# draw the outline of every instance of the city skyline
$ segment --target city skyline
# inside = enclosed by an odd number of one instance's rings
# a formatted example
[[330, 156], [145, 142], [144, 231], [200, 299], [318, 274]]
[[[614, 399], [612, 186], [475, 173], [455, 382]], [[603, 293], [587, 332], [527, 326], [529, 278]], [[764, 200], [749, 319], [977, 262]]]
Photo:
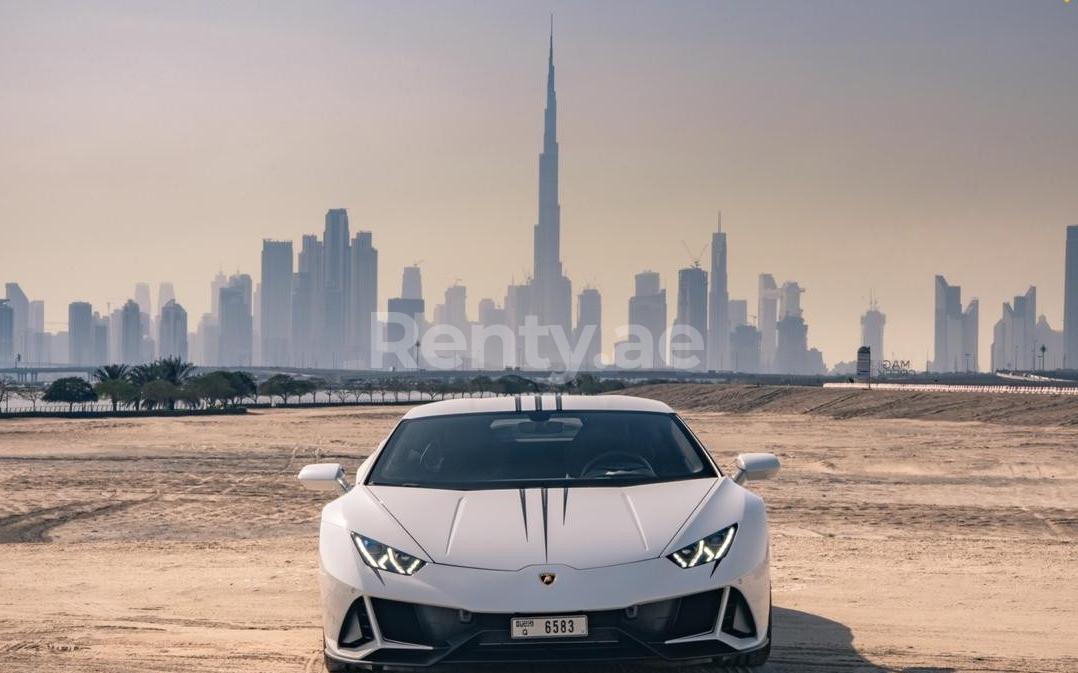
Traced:
[[[647, 268], [660, 271], [663, 287], [675, 296], [677, 271], [692, 264], [681, 243], [698, 250], [714, 232], [714, 213], [721, 208], [728, 240], [729, 297], [755, 304], [758, 273], [799, 281], [811, 345], [822, 350], [828, 365], [853, 359], [871, 289], [887, 317], [886, 353], [919, 365], [932, 358], [932, 278], [940, 273], [989, 308], [1037, 286], [1039, 307], [1055, 330], [1063, 326], [1063, 229], [1078, 219], [1073, 183], [1078, 146], [1070, 119], [1075, 118], [1075, 9], [1047, 2], [1018, 8], [998, 2], [831, 9], [821, 19], [799, 2], [777, 9], [688, 5], [683, 17], [643, 4], [600, 29], [598, 10], [556, 5], [559, 43], [561, 110], [561, 256], [568, 277], [603, 292], [604, 352], [613, 351], [612, 327], [626, 323], [632, 277]], [[524, 282], [533, 250], [536, 114], [545, 87], [535, 61], [546, 40], [547, 5], [513, 12], [491, 5], [425, 11], [470, 40], [464, 53], [443, 34], [421, 48], [417, 41], [430, 36], [413, 12], [369, 5], [322, 5], [327, 13], [372, 39], [359, 53], [324, 16], [302, 17], [273, 4], [237, 38], [271, 63], [235, 62], [221, 78], [200, 77], [202, 58], [178, 48], [205, 39], [210, 54], [227, 54], [217, 31], [247, 18], [240, 10], [202, 10], [209, 19], [168, 8], [162, 16], [122, 15], [107, 4], [69, 37], [99, 61], [79, 64], [52, 42], [31, 40], [56, 10], [13, 6], [3, 34], [14, 54], [0, 69], [5, 90], [23, 92], [4, 115], [0, 219], [5, 231], [0, 280], [18, 282], [31, 298], [45, 301], [49, 331], [65, 330], [69, 302], [123, 305], [134, 282], [172, 280], [191, 321], [209, 310], [208, 283], [216, 271], [256, 275], [262, 238], [298, 241], [329, 208], [348, 207], [354, 231], [370, 230], [379, 250], [379, 286], [394, 287], [403, 268], [421, 260], [430, 299], [461, 277], [473, 320], [482, 297], [502, 298], [508, 279]], [[293, 40], [306, 45], [324, 37], [336, 59], [287, 119], [270, 114], [277, 131], [260, 136], [233, 125], [239, 110], [259, 129], [256, 103], [273, 101], [273, 89], [245, 84], [232, 93], [214, 88], [230, 78], [269, 72], [283, 62], [265, 49], [297, 20]], [[369, 94], [381, 103], [351, 126], [329, 123], [324, 135], [284, 135], [281, 124], [302, 122], [314, 102], [340, 101], [349, 110]], [[130, 42], [158, 39], [144, 66], [116, 63], [102, 41], [120, 26]], [[146, 80], [153, 65], [185, 83], [207, 84], [197, 97]], [[79, 135], [62, 115], [27, 116], [74, 96]], [[987, 363], [996, 311], [980, 316], [980, 361]], [[239, 140], [210, 151], [217, 125], [238, 132]], [[383, 86], [357, 96], [344, 71]], [[703, 85], [693, 90], [673, 86], [673, 71]], [[170, 116], [163, 105], [177, 98], [189, 119]], [[156, 122], [178, 121], [174, 134], [155, 135]], [[61, 74], [48, 86], [30, 78], [46, 71]], [[199, 150], [188, 156], [174, 145], [186, 138]], [[54, 268], [79, 269], [87, 270], [77, 281]], [[296, 85], [299, 73], [285, 69], [283, 81]], [[405, 103], [432, 103], [449, 92], [443, 107]], [[775, 110], [798, 110], [794, 117], [776, 117]], [[218, 93], [224, 106], [206, 111]]]

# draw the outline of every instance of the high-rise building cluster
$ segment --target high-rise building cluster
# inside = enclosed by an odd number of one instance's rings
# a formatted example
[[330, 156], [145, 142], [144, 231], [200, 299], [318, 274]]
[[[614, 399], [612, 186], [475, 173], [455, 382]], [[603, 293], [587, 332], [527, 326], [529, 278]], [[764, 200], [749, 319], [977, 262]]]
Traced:
[[[378, 257], [370, 231], [351, 232], [348, 211], [338, 208], [326, 212], [323, 235], [303, 235], [297, 255], [292, 241], [263, 240], [260, 283], [245, 273], [218, 274], [211, 283], [211, 308], [188, 335], [188, 316], [170, 284], [161, 284], [157, 313], [152, 312], [150, 285], [139, 282], [130, 301], [100, 316], [88, 302], [71, 303], [64, 357], [50, 359], [86, 366], [117, 360], [133, 364], [159, 357], [180, 357], [207, 366], [253, 366], [321, 368], [404, 368], [452, 365], [460, 368], [586, 370], [607, 366], [602, 354], [602, 296], [597, 288], [587, 287], [577, 296], [574, 322], [572, 283], [562, 267], [560, 246], [559, 155], [553, 34], [551, 30], [542, 141], [538, 165], [538, 211], [534, 232], [534, 273], [522, 283], [510, 283], [502, 300], [481, 298], [477, 321], [469, 318], [466, 287], [458, 282], [449, 287], [428, 321], [419, 265], [404, 268], [400, 296], [389, 299], [384, 313], [379, 314]], [[615, 363], [630, 367], [789, 373], [822, 373], [823, 363], [818, 351], [808, 350], [796, 283], [761, 293], [761, 308], [769, 301], [770, 315], [761, 315], [759, 327], [750, 325], [745, 301], [729, 300], [727, 284], [727, 240], [720, 223], [712, 238], [711, 275], [697, 263], [678, 272], [677, 300], [671, 325], [660, 275], [649, 270], [637, 275], [635, 293], [630, 300], [628, 338], [615, 347]], [[33, 361], [45, 361], [31, 318], [37, 313], [17, 285], [11, 284], [0, 310], [0, 353], [26, 353]], [[448, 342], [455, 350], [449, 360], [440, 352]]]
[[[296, 250], [293, 241], [263, 240], [259, 280], [245, 273], [217, 274], [210, 284], [210, 310], [192, 325], [170, 282], [159, 285], [155, 312], [148, 283], [138, 283], [123, 305], [94, 306], [81, 300], [68, 305], [67, 331], [46, 333], [44, 302], [30, 300], [18, 283], [7, 283], [0, 304], [0, 366], [47, 363], [95, 366], [111, 362], [144, 363], [159, 357], [176, 357], [206, 366], [256, 366], [337, 369], [459, 368], [464, 369], [586, 370], [611, 367], [815, 376], [826, 372], [821, 351], [810, 347], [800, 296], [806, 291], [795, 281], [778, 284], [772, 273], [759, 274], [754, 316], [749, 299], [731, 299], [728, 281], [729, 241], [720, 216], [711, 238], [708, 269], [699, 260], [678, 271], [675, 304], [669, 307], [661, 275], [648, 269], [637, 273], [628, 303], [628, 325], [616, 329], [612, 363], [602, 349], [603, 306], [599, 289], [587, 286], [576, 296], [574, 321], [572, 283], [562, 266], [560, 245], [559, 154], [553, 35], [551, 30], [542, 139], [538, 165], [538, 203], [532, 276], [507, 286], [503, 299], [480, 297], [475, 321], [469, 316], [467, 287], [456, 280], [428, 314], [419, 264], [403, 268], [400, 294], [379, 305], [378, 256], [371, 231], [353, 232], [346, 209], [334, 208], [325, 213], [323, 233], [303, 235]], [[1064, 329], [1054, 331], [1037, 311], [1035, 287], [1005, 304], [993, 331], [992, 369], [1024, 370], [1078, 367], [1078, 227], [1066, 228]], [[963, 305], [960, 288], [939, 275], [935, 279], [934, 356], [925, 365], [930, 372], [979, 372], [979, 300]], [[873, 298], [861, 319], [861, 344], [870, 348], [873, 367], [885, 360], [883, 335], [886, 318]]]
[[294, 256], [292, 241], [263, 240], [261, 259], [261, 282], [256, 285], [248, 274], [219, 275], [211, 285], [211, 312], [202, 316], [194, 339], [197, 363], [212, 366], [255, 366], [318, 368], [366, 368], [370, 366], [371, 320], [377, 309], [378, 254], [370, 231], [358, 231], [353, 238], [346, 209], [329, 209], [321, 241], [317, 235], [303, 235], [298, 257]]

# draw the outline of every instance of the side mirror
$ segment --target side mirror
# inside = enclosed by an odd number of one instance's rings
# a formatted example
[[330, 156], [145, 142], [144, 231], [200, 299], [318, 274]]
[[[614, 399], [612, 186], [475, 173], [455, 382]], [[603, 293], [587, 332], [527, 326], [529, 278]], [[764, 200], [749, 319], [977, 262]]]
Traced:
[[775, 455], [768, 453], [743, 453], [736, 456], [735, 465], [739, 471], [732, 476], [734, 482], [740, 484], [747, 480], [766, 479], [775, 475], [780, 470], [780, 461]]
[[337, 463], [308, 464], [300, 472], [298, 477], [305, 487], [315, 490], [333, 490], [337, 488], [346, 493], [350, 490], [351, 486], [348, 482], [343, 467]]

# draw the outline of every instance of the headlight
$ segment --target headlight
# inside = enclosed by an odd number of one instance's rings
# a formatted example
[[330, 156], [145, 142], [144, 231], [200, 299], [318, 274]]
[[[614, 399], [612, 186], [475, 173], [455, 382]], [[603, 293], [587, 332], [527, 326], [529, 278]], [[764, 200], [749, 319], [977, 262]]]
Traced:
[[353, 532], [351, 536], [364, 562], [373, 569], [386, 571], [404, 575], [412, 575], [426, 564], [423, 560], [404, 552], [397, 550], [382, 543]]
[[718, 563], [726, 555], [730, 548], [738, 525], [734, 524], [702, 539], [671, 554], [667, 557], [680, 567], [684, 569], [692, 568], [707, 563]]

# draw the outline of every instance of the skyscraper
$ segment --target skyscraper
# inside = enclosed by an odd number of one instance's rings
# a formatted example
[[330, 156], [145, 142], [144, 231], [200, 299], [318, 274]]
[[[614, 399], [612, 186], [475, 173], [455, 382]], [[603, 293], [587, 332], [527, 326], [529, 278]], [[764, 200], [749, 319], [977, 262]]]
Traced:
[[870, 303], [869, 309], [861, 318], [861, 345], [869, 347], [871, 360], [872, 371], [876, 371], [876, 367], [885, 357], [883, 347], [883, 334], [886, 317], [878, 308], [877, 302], [873, 299]]
[[758, 280], [758, 304], [757, 323], [760, 334], [760, 371], [764, 373], [775, 373], [775, 357], [777, 345], [777, 306], [779, 294], [776, 282], [772, 274], [760, 274]]
[[350, 239], [348, 215], [346, 209], [331, 209], [326, 214], [323, 241], [322, 328], [322, 347], [327, 364], [339, 366], [345, 358], [350, 282]]
[[804, 291], [798, 283], [788, 281], [778, 290], [779, 318], [776, 324], [776, 346], [773, 373], [798, 375], [812, 373], [808, 362], [807, 329], [800, 305], [800, 296]]
[[47, 334], [44, 329], [45, 305], [43, 300], [31, 300], [28, 306], [28, 321], [30, 345], [30, 362], [39, 363], [47, 363], [53, 361], [51, 350], [51, 334]]
[[323, 279], [323, 245], [315, 235], [304, 235], [298, 257], [298, 269], [293, 279], [292, 332], [290, 348], [292, 352], [292, 363], [299, 367], [310, 367], [317, 366], [319, 362], [317, 345], [321, 340], [321, 290]]
[[1066, 230], [1065, 259], [1063, 346], [1064, 350], [1062, 368], [1067, 369], [1078, 369], [1078, 225], [1069, 225]]
[[748, 301], [743, 299], [734, 299], [728, 301], [728, 319], [732, 334], [733, 330], [740, 326], [749, 325], [748, 314]]
[[[657, 272], [645, 271], [635, 275], [634, 283], [634, 296], [630, 297], [628, 310], [630, 330], [635, 331], [627, 337], [627, 343], [646, 351], [640, 359], [639, 366], [644, 369], [661, 368], [665, 363], [665, 344], [663, 340], [665, 335], [667, 322], [666, 290], [661, 288], [661, 277]], [[625, 362], [618, 362], [616, 357], [616, 361], [619, 366], [624, 366]]]
[[212, 317], [219, 325], [220, 315], [220, 309], [219, 305], [220, 295], [220, 290], [228, 285], [228, 278], [219, 270], [211, 283], [211, 295]]
[[[535, 314], [532, 308], [532, 294], [535, 286], [529, 282], [518, 284], [512, 283], [506, 288], [505, 307], [507, 325], [514, 335], [519, 337], [521, 328], [526, 324], [527, 316]], [[526, 366], [525, 357], [525, 340], [521, 338], [515, 338], [513, 352], [505, 352], [506, 364], [517, 367]]]
[[[579, 294], [577, 304], [578, 310], [573, 342], [574, 346], [574, 353], [580, 352], [580, 361], [572, 363], [576, 369], [585, 370], [599, 369], [598, 359], [602, 346], [602, 315], [601, 296], [598, 290], [594, 288], [586, 288]], [[587, 342], [581, 352], [580, 345], [583, 341]]]
[[120, 311], [120, 359], [123, 364], [134, 365], [143, 363], [142, 338], [143, 333], [142, 320], [142, 314], [139, 304], [129, 298]]
[[419, 266], [410, 266], [404, 268], [402, 276], [402, 291], [401, 298], [408, 299], [423, 299], [422, 288], [421, 271]]
[[949, 285], [943, 275], [936, 275], [935, 280], [935, 357], [930, 370], [937, 372], [978, 371], [978, 332], [979, 304], [976, 299], [971, 300], [966, 310], [962, 311], [961, 287]]
[[152, 316], [151, 297], [151, 293], [149, 284], [145, 282], [140, 282], [136, 284], [134, 291], [134, 299], [139, 306], [141, 313], [146, 316]]
[[730, 369], [729, 359], [731, 326], [729, 316], [729, 300], [727, 272], [727, 234], [721, 230], [721, 213], [719, 213], [718, 231], [712, 234], [711, 245], [711, 280], [708, 311], [707, 352], [707, 367], [711, 370], [721, 371]]
[[1037, 368], [1038, 358], [1036, 334], [1037, 317], [1036, 308], [1036, 287], [1030, 287], [1024, 295], [1014, 296], [1013, 304], [1003, 303], [1001, 318], [994, 327], [991, 351], [991, 365], [992, 371], [1003, 369], [1032, 371]]
[[489, 331], [483, 333], [479, 342], [472, 344], [479, 359], [474, 365], [480, 368], [488, 370], [502, 370], [506, 365], [506, 355], [513, 349], [515, 339], [499, 338], [499, 334], [508, 329], [508, 317], [505, 308], [499, 307], [492, 298], [485, 298], [479, 301], [478, 310], [478, 324]]
[[7, 299], [0, 299], [0, 366], [6, 367], [11, 365], [14, 358], [14, 329], [15, 323], [14, 312]]
[[159, 321], [160, 327], [159, 356], [163, 358], [178, 358], [183, 361], [188, 361], [188, 320], [186, 310], [173, 299], [169, 299], [161, 308]]
[[248, 366], [252, 365], [253, 319], [251, 311], [251, 276], [241, 275], [231, 276], [229, 285], [220, 289], [219, 306], [221, 311], [218, 356], [218, 364], [225, 366]]
[[5, 287], [8, 304], [12, 311], [13, 321], [13, 357], [26, 361], [29, 357], [31, 349], [31, 335], [29, 315], [29, 299], [17, 282], [8, 282]]
[[168, 281], [159, 282], [158, 301], [158, 306], [162, 307], [169, 301], [175, 299], [175, 290], [172, 282]]
[[101, 365], [108, 362], [109, 346], [109, 324], [108, 317], [103, 317], [95, 312], [93, 316], [93, 347], [91, 360], [90, 364], [97, 365]]
[[264, 239], [261, 260], [261, 291], [260, 295], [261, 319], [262, 363], [271, 366], [283, 366], [291, 364], [289, 345], [291, 340], [292, 322], [292, 306], [293, 246], [291, 241], [277, 241]]
[[[570, 334], [571, 312], [571, 282], [563, 273], [560, 258], [560, 206], [558, 192], [559, 184], [559, 165], [556, 127], [557, 117], [557, 105], [555, 89], [555, 70], [553, 58], [553, 28], [551, 24], [546, 103], [544, 122], [543, 148], [539, 158], [539, 203], [538, 222], [534, 229], [534, 272], [531, 310], [537, 315], [539, 325], [561, 330], [567, 339]], [[563, 365], [551, 338], [540, 341], [540, 356], [551, 359], [551, 365], [556, 368]]]
[[69, 359], [70, 364], [86, 366], [100, 363], [94, 362], [94, 321], [91, 303], [85, 302], [71, 302], [69, 306], [69, 321], [68, 325], [69, 345]]
[[368, 231], [360, 231], [355, 235], [351, 248], [351, 286], [349, 294], [349, 342], [362, 366], [369, 366], [372, 361], [372, 326], [378, 303], [378, 286], [377, 282], [378, 264], [378, 251], [372, 246], [372, 233]]
[[759, 331], [755, 327], [745, 324], [737, 324], [731, 334], [731, 370], [735, 372], [760, 373], [760, 345], [761, 339]]
[[689, 267], [679, 270], [677, 312], [674, 324], [675, 328], [680, 328], [684, 333], [680, 335], [673, 334], [670, 340], [671, 364], [677, 366], [674, 356], [684, 359], [695, 357], [699, 362], [689, 368], [697, 370], [706, 369], [706, 340], [708, 319], [707, 310], [707, 272], [698, 266]]

